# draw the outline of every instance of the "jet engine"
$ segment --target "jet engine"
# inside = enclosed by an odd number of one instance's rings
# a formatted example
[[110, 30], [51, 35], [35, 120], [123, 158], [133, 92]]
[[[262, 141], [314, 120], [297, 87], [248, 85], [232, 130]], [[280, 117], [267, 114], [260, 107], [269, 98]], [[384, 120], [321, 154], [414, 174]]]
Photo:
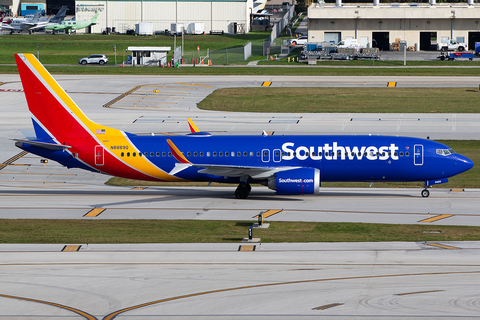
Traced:
[[268, 179], [268, 188], [275, 190], [277, 194], [289, 195], [302, 194], [318, 194], [320, 185], [320, 170], [315, 168], [300, 168], [277, 172], [274, 176]]

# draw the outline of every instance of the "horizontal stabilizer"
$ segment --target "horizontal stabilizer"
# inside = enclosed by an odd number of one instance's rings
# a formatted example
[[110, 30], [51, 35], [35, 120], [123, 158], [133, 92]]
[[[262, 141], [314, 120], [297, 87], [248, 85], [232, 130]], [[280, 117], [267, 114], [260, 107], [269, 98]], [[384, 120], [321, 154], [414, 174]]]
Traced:
[[71, 146], [63, 145], [59, 144], [49, 143], [44, 142], [27, 140], [17, 139], [10, 139], [16, 141], [18, 142], [16, 143], [24, 143], [32, 145], [38, 147], [51, 150], [63, 150], [71, 148]]

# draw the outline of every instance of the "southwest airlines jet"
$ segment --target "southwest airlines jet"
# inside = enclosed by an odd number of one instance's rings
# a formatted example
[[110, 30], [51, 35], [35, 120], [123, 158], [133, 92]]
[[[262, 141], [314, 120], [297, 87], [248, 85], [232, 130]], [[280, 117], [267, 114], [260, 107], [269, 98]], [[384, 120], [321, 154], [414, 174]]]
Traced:
[[427, 187], [435, 184], [446, 183], [449, 177], [462, 173], [473, 167], [473, 162], [464, 156], [457, 154], [447, 146], [433, 141], [415, 138], [387, 136], [357, 136], [327, 135], [281, 136], [257, 135], [218, 136], [199, 131], [193, 123], [189, 121], [192, 133], [178, 136], [138, 135], [97, 124], [88, 118], [32, 54], [17, 54], [15, 57], [32, 119], [36, 137], [25, 140], [16, 139], [16, 146], [31, 153], [53, 160], [69, 168], [78, 168], [125, 178], [155, 181], [200, 181], [226, 183], [239, 183], [234, 195], [241, 200], [247, 198], [251, 190], [250, 183], [257, 183], [267, 186], [278, 194], [318, 194], [321, 182], [336, 181], [388, 181], [392, 182], [425, 181], [425, 189], [420, 193], [424, 197], [430, 196]]

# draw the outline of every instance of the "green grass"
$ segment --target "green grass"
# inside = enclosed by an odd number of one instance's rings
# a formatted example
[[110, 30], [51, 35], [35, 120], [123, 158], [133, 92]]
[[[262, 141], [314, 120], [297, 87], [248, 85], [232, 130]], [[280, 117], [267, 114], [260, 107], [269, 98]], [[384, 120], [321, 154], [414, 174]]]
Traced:
[[[464, 69], [456, 68], [384, 68], [320, 68], [312, 67], [290, 68], [278, 66], [279, 67], [236, 67], [222, 66], [202, 67], [161, 68], [155, 67], [127, 67], [123, 68], [120, 66], [115, 67], [108, 65], [102, 67], [94, 65], [88, 66], [72, 65], [74, 66], [56, 66], [48, 65], [45, 66], [50, 73], [55, 74], [111, 74], [120, 75], [124, 74], [133, 75], [247, 75], [268, 76], [272, 75], [313, 76], [478, 76], [480, 70], [476, 68], [468, 68]], [[0, 74], [17, 74], [18, 71], [15, 65], [0, 65]], [[77, 59], [87, 55], [76, 55], [73, 64], [77, 63]], [[117, 56], [117, 62], [121, 61], [123, 57]]]
[[299, 88], [287, 87], [276, 88], [270, 87], [218, 89], [199, 103], [199, 108], [206, 110], [217, 110], [234, 112], [305, 113], [435, 113], [478, 113], [480, 109], [480, 93], [473, 88], [386, 88], [386, 83], [384, 88], [336, 88], [314, 87]]
[[[403, 67], [403, 61], [323, 61], [318, 65], [349, 67], [355, 68], [318, 68], [297, 63], [288, 63], [286, 58], [274, 61], [266, 61], [265, 57], [253, 56], [249, 60], [265, 60], [259, 63], [268, 65], [263, 67], [248, 68], [242, 67], [226, 67], [202, 68], [198, 67], [168, 68], [163, 69], [152, 67], [122, 68], [109, 66], [114, 63], [113, 44], [117, 49], [117, 63], [120, 64], [124, 56], [125, 49], [130, 46], [174, 46], [174, 37], [162, 35], [153, 36], [109, 35], [88, 34], [66, 35], [54, 35], [36, 34], [32, 35], [0, 35], [0, 74], [17, 73], [17, 68], [6, 64], [14, 64], [14, 53], [27, 53], [40, 54], [40, 60], [52, 74], [95, 74], [184, 75], [196, 74], [201, 75], [308, 75], [335, 76], [477, 76], [479, 71], [475, 68], [410, 68], [416, 66], [480, 66], [480, 61], [409, 61], [407, 67]], [[196, 48], [200, 47], [202, 56], [206, 54], [206, 49], [217, 50], [241, 46], [250, 41], [263, 41], [269, 36], [268, 32], [257, 31], [244, 35], [188, 35], [184, 37], [184, 48], [185, 58], [188, 62], [192, 55], [198, 56]], [[100, 53], [108, 55], [110, 60], [109, 65], [101, 67], [97, 66], [82, 67], [77, 65], [78, 59], [93, 53]], [[297, 49], [288, 56], [297, 57], [300, 49]], [[281, 65], [301, 66], [299, 68], [286, 68]], [[181, 45], [181, 38], [177, 37], [177, 45]], [[362, 68], [374, 65], [376, 68]], [[238, 62], [243, 65], [248, 62]]]
[[[163, 35], [151, 36], [113, 35], [84, 34], [66, 35], [36, 34], [32, 35], [6, 35], [0, 36], [0, 64], [7, 64], [14, 63], [14, 53], [32, 53], [36, 55], [39, 48], [40, 60], [43, 64], [77, 64], [78, 59], [95, 53], [106, 54], [109, 58], [111, 64], [114, 60], [113, 44], [117, 49], [117, 63], [121, 63], [125, 49], [130, 46], [168, 46], [174, 48], [174, 37]], [[184, 52], [186, 57], [190, 57], [193, 51], [196, 55], [198, 45], [203, 55], [207, 49], [215, 50], [245, 45], [249, 41], [261, 41], [267, 38], [269, 33], [261, 32], [252, 32], [246, 35], [184, 35]], [[177, 37], [177, 46], [181, 45], [181, 37]], [[0, 73], [5, 73], [1, 68]]]
[[[192, 220], [81, 220], [4, 219], [0, 221], [0, 243], [44, 243], [51, 244], [122, 243], [227, 243], [238, 242], [247, 235], [248, 228], [252, 225], [253, 221], [214, 221]], [[272, 222], [269, 229], [254, 229], [254, 237], [261, 237], [263, 243], [270, 242], [357, 242], [398, 241], [480, 241], [480, 227], [462, 226], [399, 225], [351, 223], [291, 222]], [[427, 233], [422, 231], [441, 231], [437, 234]]]
[[[472, 160], [476, 165], [470, 170], [454, 177], [450, 178], [448, 183], [436, 186], [439, 188], [480, 188], [480, 140], [439, 140], [438, 142], [448, 145], [456, 151]], [[126, 186], [180, 186], [184, 187], [195, 186], [207, 186], [207, 182], [170, 183], [166, 182], [154, 182], [135, 180], [115, 177], [110, 179], [106, 183], [107, 185]], [[415, 182], [393, 183], [377, 182], [372, 186], [382, 188], [386, 188], [405, 187], [409, 188], [416, 187], [423, 188], [423, 182]], [[321, 187], [360, 187], [364, 188], [369, 186], [371, 182], [324, 182]], [[211, 186], [229, 186], [236, 187], [236, 185], [230, 184], [214, 184]]]

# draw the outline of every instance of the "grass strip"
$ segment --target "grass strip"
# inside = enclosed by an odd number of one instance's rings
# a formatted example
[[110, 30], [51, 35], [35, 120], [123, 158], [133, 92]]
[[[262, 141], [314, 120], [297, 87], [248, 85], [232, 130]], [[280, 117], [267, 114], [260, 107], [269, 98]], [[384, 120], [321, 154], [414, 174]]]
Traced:
[[[438, 142], [445, 144], [453, 149], [457, 152], [471, 159], [476, 165], [470, 170], [459, 175], [449, 178], [449, 183], [436, 186], [433, 188], [480, 188], [480, 140], [439, 140]], [[122, 186], [174, 186], [187, 187], [194, 186], [207, 187], [207, 182], [188, 182], [182, 183], [156, 182], [127, 179], [117, 177], [113, 177], [106, 182], [107, 185]], [[423, 187], [423, 182], [375, 182], [373, 187], [384, 188], [389, 188], [404, 187], [408, 188], [417, 187]], [[335, 187], [364, 188], [369, 186], [371, 182], [323, 182], [322, 187]], [[236, 185], [230, 184], [224, 184], [212, 183], [211, 187], [220, 186], [229, 186], [236, 187]]]
[[450, 113], [479, 113], [480, 95], [477, 88], [386, 88], [386, 82], [384, 88], [307, 87], [308, 88], [280, 87], [234, 88], [218, 89], [199, 103], [199, 108], [206, 110], [237, 112], [302, 113]]
[[[194, 220], [80, 220], [22, 219], [1, 219], [0, 224], [0, 243], [36, 243], [59, 244], [106, 243], [114, 244], [119, 243], [220, 243], [239, 242], [243, 238], [248, 236], [248, 229], [254, 221], [216, 221]], [[254, 236], [262, 238], [262, 242], [366, 242], [395, 241], [480, 241], [480, 227], [466, 226], [446, 226], [346, 223], [304, 222], [272, 222], [269, 229], [254, 229]], [[422, 231], [437, 231], [441, 233], [426, 233]]]
[[[93, 74], [109, 75], [113, 74], [118, 75], [212, 75], [251, 75], [266, 76], [271, 75], [314, 76], [463, 76], [478, 76], [479, 71], [478, 68], [387, 68], [378, 67], [370, 68], [316, 68], [302, 67], [298, 68], [294, 67], [261, 67], [220, 66], [204, 67], [191, 67], [169, 68], [147, 67], [127, 67], [123, 68], [121, 66], [114, 67], [107, 65], [102, 67], [98, 66], [59, 66], [45, 65], [46, 69], [52, 74]], [[13, 65], [0, 65], [0, 74], [18, 74], [17, 67]]]

